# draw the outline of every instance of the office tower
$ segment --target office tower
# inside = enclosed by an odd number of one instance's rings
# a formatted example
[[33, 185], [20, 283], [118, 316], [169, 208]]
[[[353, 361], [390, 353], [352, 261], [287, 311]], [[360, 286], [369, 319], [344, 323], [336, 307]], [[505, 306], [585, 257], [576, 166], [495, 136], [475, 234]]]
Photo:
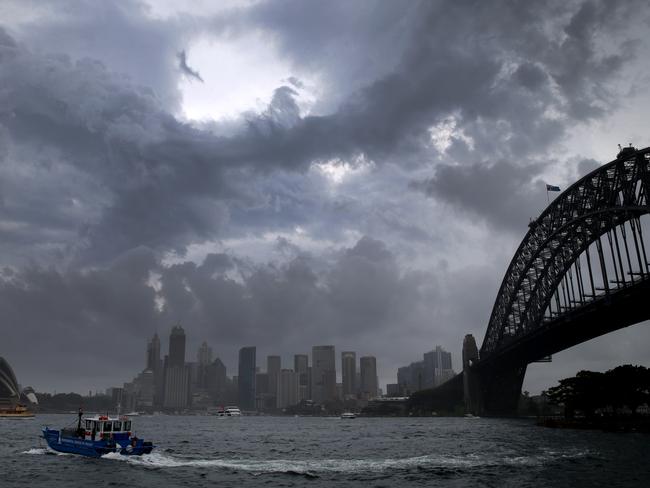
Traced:
[[300, 375], [292, 370], [288, 369], [282, 369], [278, 376], [277, 401], [276, 406], [279, 408], [284, 408], [295, 405], [299, 402], [299, 379]]
[[276, 355], [271, 355], [267, 357], [267, 370], [269, 385], [269, 393], [271, 397], [277, 398], [278, 382], [278, 378], [281, 368], [281, 357]]
[[147, 345], [147, 353], [146, 370], [151, 370], [153, 373], [154, 388], [153, 397], [153, 405], [158, 406], [163, 405], [164, 377], [163, 363], [160, 354], [160, 340], [156, 332]]
[[225, 392], [227, 383], [226, 368], [222, 361], [218, 358], [217, 358], [206, 367], [206, 388], [213, 401], [217, 401], [221, 399]]
[[341, 353], [342, 387], [342, 398], [345, 399], [356, 397], [357, 390], [356, 383], [356, 352], [345, 351]]
[[256, 377], [256, 346], [241, 348], [239, 352], [238, 377], [238, 395], [240, 408], [244, 410], [255, 410], [256, 387], [255, 383]]
[[198, 350], [197, 355], [197, 363], [200, 365], [205, 366], [209, 365], [212, 361], [212, 349], [208, 346], [206, 342], [204, 341]]
[[204, 341], [197, 351], [197, 361], [195, 370], [196, 376], [193, 381], [198, 389], [207, 389], [207, 368], [212, 362], [212, 349]]
[[294, 371], [299, 374], [299, 400], [305, 400], [310, 398], [309, 387], [309, 375], [308, 354], [298, 354], [294, 356]]
[[156, 332], [153, 337], [147, 346], [147, 354], [146, 369], [148, 369], [155, 372], [160, 366], [160, 341]]
[[172, 328], [169, 340], [169, 366], [173, 367], [178, 366], [185, 366], [185, 347], [186, 339], [184, 329], [179, 325]]
[[452, 368], [451, 353], [445, 351], [439, 344], [434, 350], [424, 354], [424, 388], [432, 388], [438, 386], [443, 383], [448, 379], [454, 376]]
[[399, 397], [400, 395], [400, 389], [399, 384], [395, 383], [393, 384], [387, 384], [386, 387], [386, 395], [389, 397]]
[[377, 377], [376, 358], [373, 356], [360, 357], [361, 394], [362, 398], [369, 400], [376, 397], [378, 390]]
[[190, 370], [185, 364], [185, 334], [182, 327], [179, 325], [172, 328], [169, 340], [169, 355], [165, 358], [164, 373], [164, 390], [163, 407], [169, 409], [183, 409], [188, 407], [190, 402], [190, 383], [191, 379]]
[[331, 345], [313, 346], [312, 351], [312, 398], [315, 402], [320, 403], [331, 401], [336, 399], [336, 378], [335, 355], [335, 348]]

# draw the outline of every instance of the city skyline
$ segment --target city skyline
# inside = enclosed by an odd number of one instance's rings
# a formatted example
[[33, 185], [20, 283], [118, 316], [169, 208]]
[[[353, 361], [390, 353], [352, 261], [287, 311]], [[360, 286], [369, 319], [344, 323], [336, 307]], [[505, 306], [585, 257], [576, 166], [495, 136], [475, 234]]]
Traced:
[[[195, 361], [188, 361], [185, 332], [181, 323], [177, 323], [169, 330], [167, 354], [162, 354], [164, 343], [156, 332], [147, 343], [144, 369], [121, 386], [113, 386], [105, 390], [118, 409], [123, 408], [130, 411], [144, 410], [150, 412], [161, 409], [170, 412], [190, 410], [209, 410], [219, 405], [237, 403], [246, 410], [277, 411], [308, 401], [318, 405], [328, 405], [332, 402], [352, 408], [362, 408], [367, 402], [390, 393], [391, 384], [380, 387], [376, 356], [363, 355], [357, 359], [356, 351], [342, 351], [338, 364], [335, 345], [313, 346], [310, 354], [294, 354], [292, 360], [283, 364], [281, 356], [273, 354], [258, 358], [256, 345], [239, 348], [239, 361], [236, 370], [229, 371], [205, 340], [196, 351]], [[451, 367], [451, 355], [436, 345], [435, 353], [446, 355], [442, 360], [438, 357], [438, 367]], [[407, 394], [403, 388], [395, 396], [403, 396]], [[424, 354], [425, 359], [434, 352]]]

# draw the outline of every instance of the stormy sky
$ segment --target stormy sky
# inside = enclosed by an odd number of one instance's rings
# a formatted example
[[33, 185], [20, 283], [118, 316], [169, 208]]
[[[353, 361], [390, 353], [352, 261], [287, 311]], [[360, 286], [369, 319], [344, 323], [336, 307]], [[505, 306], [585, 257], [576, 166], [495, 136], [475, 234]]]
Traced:
[[[451, 351], [458, 371], [463, 335], [472, 332], [481, 343], [500, 282], [529, 222], [546, 207], [545, 182], [564, 187], [615, 156], [618, 143], [649, 146], [645, 116], [650, 105], [647, 25], [650, 9], [644, 1], [309, 1], [300, 0], [219, 2], [59, 0], [55, 1], [4, 0], [0, 7], [0, 354], [12, 364], [20, 382], [41, 391], [100, 390], [129, 380], [143, 367], [147, 339], [157, 330], [166, 349], [170, 326], [180, 321], [188, 334], [188, 358], [205, 339], [226, 363], [229, 375], [236, 374], [236, 351], [243, 345], [258, 345], [258, 359], [277, 352], [291, 368], [290, 357], [323, 343], [377, 358], [381, 385], [395, 381], [396, 368], [414, 361], [438, 344]], [[530, 366], [524, 388], [536, 393], [582, 368], [603, 370], [625, 362], [650, 366], [650, 327], [640, 324], [560, 353], [551, 364]]]

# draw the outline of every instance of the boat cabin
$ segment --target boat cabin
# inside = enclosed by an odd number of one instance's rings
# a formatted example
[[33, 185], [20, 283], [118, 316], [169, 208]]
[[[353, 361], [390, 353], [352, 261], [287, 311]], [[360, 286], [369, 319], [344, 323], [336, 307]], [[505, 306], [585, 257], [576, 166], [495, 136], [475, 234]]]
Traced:
[[87, 440], [93, 440], [112, 439], [115, 434], [123, 433], [130, 437], [131, 435], [131, 421], [126, 416], [112, 417], [104, 415], [99, 415], [84, 419], [84, 438]]

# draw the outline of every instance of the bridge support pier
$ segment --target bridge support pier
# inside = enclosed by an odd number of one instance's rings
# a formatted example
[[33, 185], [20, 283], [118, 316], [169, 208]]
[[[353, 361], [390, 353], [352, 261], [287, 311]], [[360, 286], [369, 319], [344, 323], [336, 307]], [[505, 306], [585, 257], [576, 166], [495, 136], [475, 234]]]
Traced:
[[465, 408], [466, 412], [481, 416], [512, 416], [516, 414], [521, 393], [521, 389], [526, 371], [526, 365], [516, 365], [508, 364], [479, 369], [473, 365], [479, 360], [479, 354], [474, 337], [466, 334], [463, 344], [463, 388]]
[[505, 367], [491, 368], [487, 371], [482, 371], [482, 375], [483, 380], [480, 384], [480, 396], [481, 404], [480, 415], [489, 416], [514, 416], [517, 412], [523, 382], [527, 365], [519, 366]]

